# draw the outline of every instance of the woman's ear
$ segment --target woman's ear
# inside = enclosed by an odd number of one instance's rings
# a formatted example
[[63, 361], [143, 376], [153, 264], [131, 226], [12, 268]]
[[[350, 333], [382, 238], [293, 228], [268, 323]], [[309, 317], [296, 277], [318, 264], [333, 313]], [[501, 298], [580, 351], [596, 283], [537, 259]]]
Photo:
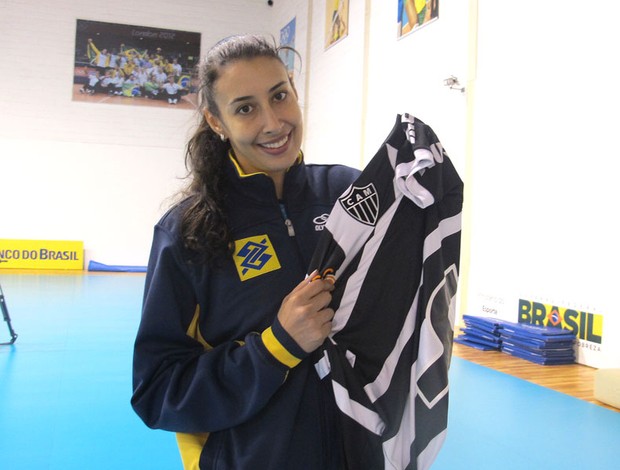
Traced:
[[223, 127], [220, 119], [208, 110], [205, 110], [204, 113], [205, 118], [208, 124], [214, 132], [220, 135], [223, 140], [224, 132]]

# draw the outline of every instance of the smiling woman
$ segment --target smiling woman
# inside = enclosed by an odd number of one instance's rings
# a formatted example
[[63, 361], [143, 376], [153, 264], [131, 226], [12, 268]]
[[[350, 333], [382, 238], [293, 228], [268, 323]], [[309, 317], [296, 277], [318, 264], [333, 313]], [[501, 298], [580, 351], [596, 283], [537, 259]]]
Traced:
[[295, 161], [299, 155], [302, 138], [302, 118], [295, 89], [279, 59], [262, 57], [249, 60], [235, 62], [225, 67], [217, 84], [216, 109], [205, 111], [206, 119], [212, 129], [229, 140], [235, 157], [241, 168], [246, 174], [260, 172], [268, 174], [274, 182], [277, 196], [281, 197], [285, 172]]
[[321, 382], [314, 368], [313, 354], [329, 334], [334, 311], [329, 307], [333, 285], [330, 281], [304, 279], [323, 225], [319, 224], [331, 210], [336, 200], [360, 173], [356, 170], [339, 165], [306, 165], [301, 150], [303, 124], [296, 91], [274, 44], [259, 36], [237, 36], [220, 41], [208, 53], [200, 68], [200, 124], [187, 146], [186, 161], [190, 182], [183, 199], [157, 223], [147, 274], [142, 319], [135, 343], [133, 408], [148, 426], [176, 432], [185, 468], [238, 468], [332, 470], [343, 468], [342, 441], [336, 421], [336, 408], [329, 384]]

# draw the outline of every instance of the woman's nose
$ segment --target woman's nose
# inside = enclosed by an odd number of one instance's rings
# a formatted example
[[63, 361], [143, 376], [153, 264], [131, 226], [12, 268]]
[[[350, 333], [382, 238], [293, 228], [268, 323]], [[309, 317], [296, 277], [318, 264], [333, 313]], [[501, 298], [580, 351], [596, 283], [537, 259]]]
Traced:
[[276, 134], [281, 131], [282, 127], [282, 122], [277, 112], [270, 105], [264, 108], [264, 116], [263, 132], [266, 134]]

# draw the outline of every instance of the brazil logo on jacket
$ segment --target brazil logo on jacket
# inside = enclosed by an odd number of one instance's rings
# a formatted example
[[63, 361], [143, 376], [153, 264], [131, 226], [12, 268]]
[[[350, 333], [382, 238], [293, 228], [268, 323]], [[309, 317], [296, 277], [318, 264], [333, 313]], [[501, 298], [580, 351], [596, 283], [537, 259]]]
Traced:
[[234, 261], [241, 281], [244, 281], [281, 268], [281, 266], [269, 237], [266, 234], [242, 239], [235, 241]]

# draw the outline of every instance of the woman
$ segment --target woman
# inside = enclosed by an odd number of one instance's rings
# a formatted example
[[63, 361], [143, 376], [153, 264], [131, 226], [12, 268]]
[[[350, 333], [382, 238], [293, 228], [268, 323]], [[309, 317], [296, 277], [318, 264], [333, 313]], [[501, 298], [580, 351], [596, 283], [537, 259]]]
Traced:
[[142, 319], [135, 343], [133, 407], [148, 426], [176, 432], [185, 468], [218, 469], [336, 469], [342, 467], [340, 439], [335, 417], [333, 398], [327, 384], [321, 382], [314, 368], [313, 353], [326, 339], [334, 312], [329, 307], [332, 283], [321, 280], [310, 282], [304, 278], [320, 232], [334, 202], [360, 172], [340, 165], [305, 165], [301, 151], [303, 128], [297, 93], [276, 48], [262, 37], [240, 36], [223, 40], [211, 49], [201, 67], [201, 123], [187, 147], [186, 162], [192, 178], [185, 199], [170, 210], [156, 226], [146, 282]]

